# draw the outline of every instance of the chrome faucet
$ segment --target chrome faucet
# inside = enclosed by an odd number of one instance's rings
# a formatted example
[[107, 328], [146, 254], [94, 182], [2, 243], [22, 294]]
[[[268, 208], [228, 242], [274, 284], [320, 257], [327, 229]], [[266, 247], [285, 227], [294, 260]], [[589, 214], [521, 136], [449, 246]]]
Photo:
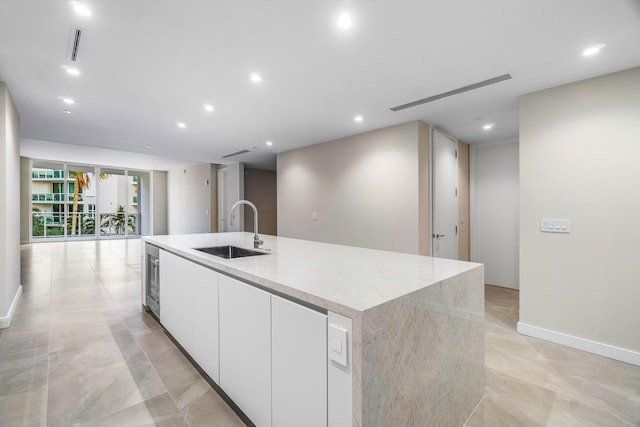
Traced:
[[256, 206], [251, 202], [247, 200], [239, 200], [232, 206], [231, 210], [230, 221], [230, 225], [233, 225], [234, 212], [239, 205], [244, 204], [248, 205], [253, 209], [254, 213], [254, 248], [258, 249], [264, 243], [260, 239], [258, 233], [258, 214]]

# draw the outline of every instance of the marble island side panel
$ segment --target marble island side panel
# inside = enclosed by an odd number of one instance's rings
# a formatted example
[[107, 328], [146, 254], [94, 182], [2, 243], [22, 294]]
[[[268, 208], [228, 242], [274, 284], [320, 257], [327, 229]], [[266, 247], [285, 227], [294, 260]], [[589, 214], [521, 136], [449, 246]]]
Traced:
[[474, 269], [363, 312], [361, 319], [361, 331], [362, 425], [367, 427], [402, 426], [462, 426], [483, 397], [485, 388], [484, 353], [484, 278], [483, 266]]

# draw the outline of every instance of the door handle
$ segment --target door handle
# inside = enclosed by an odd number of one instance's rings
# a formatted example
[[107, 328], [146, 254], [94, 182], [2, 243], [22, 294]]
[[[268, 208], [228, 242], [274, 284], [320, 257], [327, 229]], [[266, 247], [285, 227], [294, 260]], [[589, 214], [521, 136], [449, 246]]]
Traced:
[[445, 237], [445, 234], [435, 234], [434, 237], [437, 238]]
[[155, 259], [153, 260], [154, 270], [154, 279], [156, 284], [160, 283], [159, 282], [159, 269], [160, 261], [159, 259]]

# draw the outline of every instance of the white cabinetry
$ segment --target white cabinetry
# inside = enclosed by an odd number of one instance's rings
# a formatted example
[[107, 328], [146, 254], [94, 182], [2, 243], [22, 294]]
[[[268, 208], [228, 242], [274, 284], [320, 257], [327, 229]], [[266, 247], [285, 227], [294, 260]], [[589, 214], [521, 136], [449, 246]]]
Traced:
[[220, 332], [220, 385], [231, 398], [258, 427], [271, 427], [271, 294], [221, 274], [219, 282]]
[[[160, 321], [167, 330], [205, 371], [258, 427], [321, 427], [350, 425], [351, 411], [342, 409], [350, 408], [351, 368], [333, 366], [327, 355], [327, 315], [275, 295], [165, 251], [160, 250]], [[333, 393], [338, 397], [339, 405], [326, 398]], [[337, 413], [328, 419], [328, 407]], [[350, 353], [350, 348], [345, 346], [344, 351]]]
[[193, 282], [190, 276], [194, 264], [175, 255], [161, 249], [160, 254], [160, 322], [187, 352], [191, 352], [193, 340]]
[[327, 316], [323, 314], [276, 296], [272, 296], [272, 418], [274, 427], [327, 427]]
[[219, 274], [213, 270], [194, 264], [192, 277], [193, 283], [193, 339], [191, 355], [200, 367], [219, 385], [219, 372], [218, 301], [218, 287]]
[[206, 372], [215, 382], [219, 384], [218, 335], [218, 273], [175, 255], [161, 249], [160, 254], [160, 321], [167, 330]]

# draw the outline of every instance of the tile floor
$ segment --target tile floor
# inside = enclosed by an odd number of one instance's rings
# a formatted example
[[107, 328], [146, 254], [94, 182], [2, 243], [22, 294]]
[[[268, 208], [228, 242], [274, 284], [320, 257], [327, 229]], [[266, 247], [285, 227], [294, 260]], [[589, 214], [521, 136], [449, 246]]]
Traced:
[[485, 397], [467, 423], [466, 427], [523, 426], [567, 426], [586, 427], [590, 426], [609, 427], [640, 426], [640, 367], [632, 365], [518, 334], [515, 327], [519, 316], [517, 291], [491, 286], [485, 286], [485, 344], [486, 390]]
[[[11, 327], [0, 331], [0, 426], [240, 426], [244, 425], [169, 340], [155, 321], [140, 309], [140, 240], [106, 240], [96, 241], [40, 243], [21, 247], [23, 295]], [[467, 427], [492, 426], [640, 426], [640, 368], [517, 334], [514, 329], [518, 318], [518, 291], [486, 286], [486, 359], [487, 395], [467, 423]]]

